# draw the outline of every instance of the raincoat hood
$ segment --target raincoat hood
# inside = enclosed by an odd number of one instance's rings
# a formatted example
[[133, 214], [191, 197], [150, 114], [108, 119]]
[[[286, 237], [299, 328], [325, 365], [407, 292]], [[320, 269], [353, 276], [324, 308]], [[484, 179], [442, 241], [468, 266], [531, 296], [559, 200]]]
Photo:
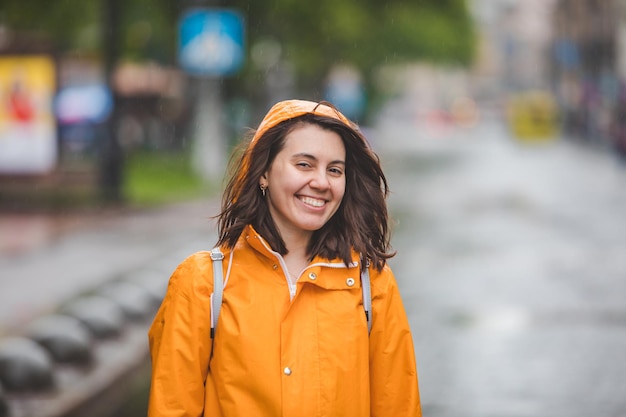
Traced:
[[293, 99], [279, 102], [272, 107], [261, 122], [251, 142], [251, 146], [259, 140], [268, 130], [284, 121], [298, 117], [307, 114], [312, 114], [329, 117], [339, 120], [346, 124], [350, 129], [356, 130], [354, 124], [340, 112], [336, 109], [322, 102], [319, 103], [311, 101]]

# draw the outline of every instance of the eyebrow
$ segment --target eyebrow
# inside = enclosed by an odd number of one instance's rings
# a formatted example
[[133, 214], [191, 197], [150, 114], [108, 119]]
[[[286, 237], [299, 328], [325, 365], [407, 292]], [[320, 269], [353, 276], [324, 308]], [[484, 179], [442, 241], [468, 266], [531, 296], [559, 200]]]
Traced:
[[[313, 160], [318, 161], [318, 158], [313, 155], [306, 153], [299, 153], [292, 155], [292, 158], [300, 157], [304, 157]], [[335, 164], [340, 164], [345, 165], [345, 161], [341, 160], [333, 160], [335, 161], [331, 161], [330, 165]]]

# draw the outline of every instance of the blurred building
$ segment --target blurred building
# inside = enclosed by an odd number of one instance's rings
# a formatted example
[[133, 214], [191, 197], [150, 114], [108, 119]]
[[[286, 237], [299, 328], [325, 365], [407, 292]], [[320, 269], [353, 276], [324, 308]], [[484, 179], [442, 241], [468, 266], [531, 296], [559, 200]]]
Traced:
[[512, 134], [519, 140], [551, 140], [557, 136], [557, 116], [553, 99], [550, 93], [550, 74], [551, 64], [550, 53], [553, 36], [553, 13], [557, 0], [469, 0], [476, 24], [478, 43], [477, 55], [472, 75], [474, 94], [479, 101], [484, 115], [492, 115], [505, 120]]
[[478, 88], [492, 97], [509, 97], [539, 90], [550, 95], [558, 110], [559, 125], [566, 137], [615, 150], [621, 155], [626, 155], [626, 0], [472, 0], [470, 4], [477, 23], [479, 42], [479, 50], [474, 71]]
[[547, 55], [552, 37], [552, 11], [557, 0], [471, 0], [470, 5], [477, 24], [479, 43], [475, 72], [478, 79], [483, 81], [483, 88], [491, 90], [496, 89], [499, 94], [514, 91], [543, 88], [547, 87], [549, 70]]
[[559, 74], [568, 74], [576, 73], [583, 77], [598, 77], [607, 72], [614, 72], [616, 61], [616, 31], [619, 20], [616, 11], [617, 2], [613, 0], [558, 0], [554, 13], [553, 23], [554, 27], [554, 60]]
[[554, 29], [553, 45], [551, 59], [553, 87], [561, 110], [563, 130], [567, 136], [592, 144], [610, 148], [622, 155], [626, 154], [626, 91], [624, 87], [626, 74], [626, 0], [558, 0], [555, 8], [553, 21]]

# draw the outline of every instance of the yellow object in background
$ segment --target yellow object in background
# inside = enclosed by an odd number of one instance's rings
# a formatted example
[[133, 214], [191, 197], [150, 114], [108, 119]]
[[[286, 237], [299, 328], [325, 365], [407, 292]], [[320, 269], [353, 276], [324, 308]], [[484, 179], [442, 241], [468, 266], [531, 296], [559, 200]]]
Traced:
[[553, 140], [557, 137], [558, 123], [558, 115], [556, 103], [552, 95], [544, 91], [529, 91], [516, 94], [509, 99], [507, 110], [507, 115], [509, 126], [514, 136], [524, 142], [544, 142]]

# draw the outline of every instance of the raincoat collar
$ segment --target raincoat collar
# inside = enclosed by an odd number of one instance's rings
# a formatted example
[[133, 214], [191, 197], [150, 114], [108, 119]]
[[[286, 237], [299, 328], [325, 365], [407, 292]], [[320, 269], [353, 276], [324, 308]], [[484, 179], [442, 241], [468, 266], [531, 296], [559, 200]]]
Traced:
[[[243, 239], [245, 243], [264, 256], [270, 259], [275, 259], [277, 254], [272, 250], [270, 246], [260, 234], [256, 232], [256, 231], [252, 225], [247, 225], [243, 230], [240, 240]], [[346, 265], [340, 258], [333, 259], [329, 259], [318, 256], [315, 257], [310, 264], [311, 265], [331, 266], [335, 268], [339, 267], [350, 268], [354, 268], [359, 266], [359, 254], [353, 250], [351, 255], [352, 261], [350, 265]]]

